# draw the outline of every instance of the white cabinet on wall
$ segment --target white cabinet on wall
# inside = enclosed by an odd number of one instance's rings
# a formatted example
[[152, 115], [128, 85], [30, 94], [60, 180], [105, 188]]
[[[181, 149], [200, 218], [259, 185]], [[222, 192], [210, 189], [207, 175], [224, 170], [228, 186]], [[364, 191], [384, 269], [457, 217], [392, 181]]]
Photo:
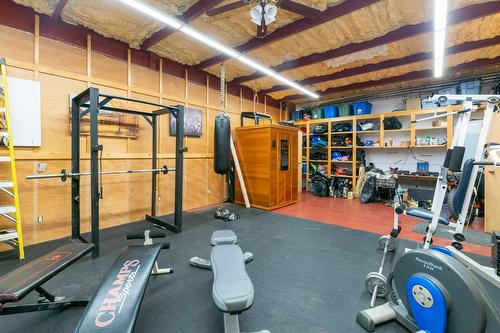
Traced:
[[36, 81], [17, 78], [12, 77], [8, 77], [8, 83], [10, 107], [10, 111], [12, 123], [13, 139], [14, 146], [37, 147], [41, 146], [41, 105], [40, 88], [40, 82]]

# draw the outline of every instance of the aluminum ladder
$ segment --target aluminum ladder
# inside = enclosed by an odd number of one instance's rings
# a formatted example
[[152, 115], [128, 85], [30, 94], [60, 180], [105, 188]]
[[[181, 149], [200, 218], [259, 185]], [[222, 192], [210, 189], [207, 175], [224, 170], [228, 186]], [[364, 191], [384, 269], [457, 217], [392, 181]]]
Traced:
[[[19, 253], [19, 259], [24, 259], [24, 252], [19, 197], [15, 160], [14, 147], [12, 136], [12, 131], [6, 70], [6, 62], [4, 58], [0, 58], [0, 149], [0, 191], [6, 194], [1, 198], [8, 197], [12, 198], [6, 203], [0, 201], [0, 216], [5, 219], [9, 223], [13, 223], [16, 227], [4, 229], [5, 225], [4, 221], [0, 222], [0, 241], [18, 249]], [[9, 172], [7, 168], [10, 168], [10, 179], [8, 179]]]

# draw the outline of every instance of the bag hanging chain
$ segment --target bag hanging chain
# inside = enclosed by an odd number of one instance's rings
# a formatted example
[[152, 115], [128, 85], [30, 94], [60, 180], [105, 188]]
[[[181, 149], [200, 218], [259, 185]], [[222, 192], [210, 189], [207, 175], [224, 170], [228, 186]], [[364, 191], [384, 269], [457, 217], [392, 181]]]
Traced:
[[221, 108], [221, 112], [226, 113], [225, 108], [225, 69], [223, 61], [221, 64], [220, 71], [220, 98]]

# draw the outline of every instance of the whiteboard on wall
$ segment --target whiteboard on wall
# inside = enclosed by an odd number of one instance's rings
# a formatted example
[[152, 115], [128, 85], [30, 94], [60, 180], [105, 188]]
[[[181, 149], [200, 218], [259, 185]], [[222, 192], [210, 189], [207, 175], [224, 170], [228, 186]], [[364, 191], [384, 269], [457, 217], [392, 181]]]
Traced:
[[14, 146], [37, 147], [41, 147], [41, 108], [40, 85], [39, 81], [28, 80], [12, 77], [8, 77], [8, 89], [10, 105], [10, 112], [12, 124], [13, 138]]

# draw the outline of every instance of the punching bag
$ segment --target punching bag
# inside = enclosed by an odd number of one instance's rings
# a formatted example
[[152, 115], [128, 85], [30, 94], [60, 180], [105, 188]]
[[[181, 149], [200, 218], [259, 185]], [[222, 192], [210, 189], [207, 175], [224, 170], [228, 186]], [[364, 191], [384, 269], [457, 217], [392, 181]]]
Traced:
[[224, 113], [220, 113], [215, 117], [214, 138], [214, 171], [219, 174], [227, 174], [230, 170], [230, 120], [228, 115]]

